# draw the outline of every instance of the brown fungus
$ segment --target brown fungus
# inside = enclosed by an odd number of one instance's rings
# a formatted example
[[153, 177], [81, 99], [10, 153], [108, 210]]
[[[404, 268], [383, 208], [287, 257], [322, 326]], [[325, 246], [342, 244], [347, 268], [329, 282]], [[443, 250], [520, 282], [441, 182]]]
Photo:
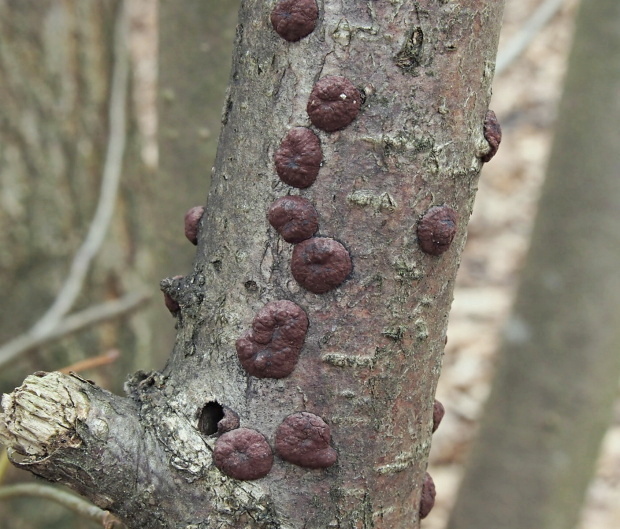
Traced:
[[421, 499], [420, 503], [419, 512], [420, 519], [426, 518], [432, 509], [435, 503], [436, 491], [434, 482], [432, 478], [428, 472], [425, 475], [424, 482], [422, 488]]
[[267, 439], [258, 431], [246, 428], [239, 428], [225, 433], [217, 439], [213, 453], [213, 460], [216, 467], [226, 475], [239, 480], [253, 480], [261, 478], [268, 474], [273, 464], [273, 454]]
[[489, 162], [494, 157], [498, 150], [502, 137], [501, 127], [494, 111], [488, 110], [483, 124], [484, 136], [489, 145], [490, 149], [488, 153], [481, 157], [481, 162]]
[[241, 365], [250, 375], [261, 378], [283, 378], [291, 374], [297, 363], [304, 342], [308, 327], [308, 317], [301, 307], [292, 302], [284, 300], [267, 303], [256, 315], [252, 324], [252, 328], [236, 341], [236, 349]]
[[318, 213], [310, 201], [305, 198], [298, 196], [287, 196], [278, 198], [269, 208], [267, 216], [270, 223], [283, 238], [286, 241], [290, 243], [298, 243], [313, 236], [318, 229], [319, 225], [318, 220]]
[[320, 141], [316, 134], [308, 128], [302, 127], [295, 127], [286, 134], [274, 156], [276, 170], [281, 180], [290, 186], [302, 189], [309, 187], [315, 182], [322, 163], [322, 151]]
[[342, 244], [332, 238], [313, 237], [296, 245], [293, 251], [291, 262], [292, 275], [298, 283], [308, 291], [319, 294], [324, 293], [340, 285], [352, 271], [352, 262], [348, 251]]
[[445, 414], [445, 409], [441, 402], [435, 399], [433, 409], [433, 423], [432, 432], [435, 432], [439, 426]]
[[337, 453], [330, 445], [330, 428], [319, 416], [306, 412], [300, 412], [288, 416], [277, 429], [275, 436], [275, 448], [277, 455], [286, 461], [307, 468], [324, 468], [333, 465], [337, 459]]
[[220, 419], [217, 424], [217, 433], [222, 434], [239, 428], [240, 424], [240, 419], [238, 414], [228, 407], [224, 406], [223, 409], [223, 418]]
[[442, 254], [448, 250], [454, 238], [457, 228], [458, 215], [455, 210], [445, 205], [432, 207], [425, 214], [418, 224], [417, 231], [418, 242], [422, 250], [428, 254], [437, 256]]
[[204, 206], [196, 206], [187, 211], [185, 215], [184, 220], [185, 236], [192, 244], [197, 245], [198, 241], [199, 224], [201, 220], [205, 210]]
[[354, 120], [360, 111], [362, 99], [360, 92], [347, 78], [339, 76], [328, 76], [319, 80], [314, 86], [311, 92], [307, 106], [307, 112], [312, 123], [318, 128], [328, 132], [332, 132], [345, 128]]
[[175, 298], [179, 291], [180, 281], [185, 276], [179, 275], [169, 278], [163, 279], [160, 283], [160, 289], [163, 293], [165, 306], [175, 316], [180, 310], [180, 306], [178, 302]]
[[319, 12], [316, 0], [281, 0], [274, 8], [271, 14], [271, 22], [274, 29], [282, 38], [290, 42], [295, 42], [309, 35], [316, 27]]

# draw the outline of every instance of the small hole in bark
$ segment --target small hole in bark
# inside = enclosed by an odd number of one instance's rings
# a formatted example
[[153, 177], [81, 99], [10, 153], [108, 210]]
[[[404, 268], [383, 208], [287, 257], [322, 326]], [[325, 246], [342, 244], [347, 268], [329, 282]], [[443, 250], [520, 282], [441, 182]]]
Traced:
[[247, 280], [244, 284], [245, 289], [249, 292], [255, 293], [259, 290], [258, 286], [256, 282], [252, 280]]
[[218, 432], [218, 424], [224, 417], [224, 409], [218, 402], [208, 402], [203, 408], [200, 415], [198, 426], [200, 432], [206, 435], [212, 435]]

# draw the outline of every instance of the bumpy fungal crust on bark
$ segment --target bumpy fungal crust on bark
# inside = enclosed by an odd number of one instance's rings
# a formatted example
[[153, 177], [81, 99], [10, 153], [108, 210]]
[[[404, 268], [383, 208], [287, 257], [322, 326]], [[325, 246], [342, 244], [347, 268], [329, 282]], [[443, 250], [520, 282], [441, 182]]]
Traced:
[[258, 431], [246, 428], [239, 428], [223, 434], [216, 441], [213, 453], [213, 461], [217, 468], [230, 477], [241, 480], [254, 480], [267, 476], [273, 464], [273, 454], [267, 439]]
[[324, 293], [340, 285], [352, 271], [352, 263], [348, 250], [339, 242], [331, 238], [313, 237], [302, 242], [295, 246], [291, 261], [291, 270], [294, 278], [305, 289], [317, 294]]
[[322, 160], [322, 151], [320, 141], [316, 134], [308, 128], [302, 127], [295, 127], [286, 134], [274, 156], [275, 165], [278, 175], [283, 182], [293, 187], [303, 189], [312, 185], [315, 181], [320, 169]]
[[312, 123], [318, 128], [328, 132], [332, 132], [345, 128], [357, 117], [361, 107], [361, 94], [357, 89], [347, 78], [340, 76], [328, 76], [319, 80], [314, 86], [307, 105], [307, 112]]
[[490, 147], [489, 152], [480, 158], [484, 163], [489, 162], [494, 157], [498, 150], [502, 137], [501, 127], [494, 111], [488, 109], [484, 122], [484, 136]]
[[180, 305], [174, 298], [172, 294], [174, 291], [174, 284], [185, 276], [178, 275], [168, 279], [168, 278], [161, 281], [160, 286], [164, 296], [164, 302], [167, 309], [174, 315], [178, 313], [180, 309]]
[[420, 518], [422, 519], [426, 518], [431, 511], [435, 503], [436, 491], [434, 482], [432, 478], [428, 472], [425, 475], [424, 484], [423, 482], [422, 492], [419, 511]]
[[316, 0], [281, 0], [275, 7], [271, 14], [271, 22], [274, 29], [281, 37], [290, 42], [295, 42], [309, 35], [316, 27], [318, 16], [318, 8]]
[[192, 244], [197, 245], [198, 241], [199, 224], [205, 210], [204, 206], [197, 206], [188, 210], [185, 215], [184, 220], [185, 236]]
[[300, 412], [288, 416], [276, 430], [275, 447], [277, 455], [286, 461], [307, 468], [325, 468], [334, 464], [337, 459], [337, 453], [330, 445], [331, 432], [329, 427], [319, 416], [306, 412]]
[[421, 248], [425, 253], [437, 256], [442, 254], [448, 250], [454, 238], [457, 228], [458, 215], [455, 210], [445, 205], [431, 207], [419, 222], [417, 230], [418, 241]]
[[256, 314], [250, 331], [236, 341], [236, 349], [241, 365], [250, 375], [261, 378], [283, 378], [291, 374], [297, 363], [304, 342], [308, 327], [308, 318], [303, 309], [294, 303], [286, 300], [279, 300], [267, 304]]
[[283, 238], [286, 241], [290, 243], [298, 243], [311, 237], [315, 234], [319, 227], [318, 214], [311, 202], [305, 198], [298, 196], [286, 196], [278, 199], [269, 208], [267, 217], [270, 223]]
[[217, 433], [221, 435], [225, 433], [239, 428], [240, 423], [240, 419], [238, 414], [228, 407], [224, 405], [223, 410], [224, 416], [217, 424]]
[[432, 432], [434, 433], [439, 426], [443, 418], [445, 413], [445, 409], [441, 402], [435, 399], [433, 410], [433, 423]]

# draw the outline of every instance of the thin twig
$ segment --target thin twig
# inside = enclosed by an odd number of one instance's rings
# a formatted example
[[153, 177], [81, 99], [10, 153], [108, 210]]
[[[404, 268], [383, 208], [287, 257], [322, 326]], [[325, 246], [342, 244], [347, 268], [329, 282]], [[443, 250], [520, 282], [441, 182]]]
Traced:
[[545, 0], [538, 8], [523, 26], [517, 35], [501, 49], [499, 51], [496, 63], [495, 74], [497, 76], [501, 75], [527, 48], [534, 39], [565, 3], [565, 0]]
[[79, 372], [110, 364], [116, 361], [120, 356], [120, 351], [117, 349], [111, 349], [103, 354], [82, 360], [58, 370], [60, 373], [69, 374], [73, 372], [79, 373]]
[[74, 495], [59, 489], [46, 485], [34, 483], [27, 483], [0, 487], [0, 500], [23, 496], [32, 496], [46, 499], [54, 501], [62, 505], [80, 515], [88, 519], [110, 526], [110, 513]]
[[0, 485], [3, 481], [10, 464], [7, 454], [7, 451], [5, 447], [0, 447]]
[[127, 49], [127, 20], [125, 4], [120, 5], [115, 26], [114, 47], [114, 56], [109, 107], [109, 130], [107, 150], [103, 168], [101, 187], [97, 208], [85, 240], [75, 255], [67, 278], [50, 308], [34, 326], [30, 334], [37, 336], [49, 333], [71, 309], [81, 290], [92, 260], [99, 251], [109, 227], [113, 214], [119, 185], [126, 142], [126, 105], [128, 89], [129, 65]]
[[0, 369], [18, 355], [28, 352], [41, 346], [58, 340], [68, 335], [93, 325], [116, 318], [120, 316], [134, 311], [149, 299], [151, 295], [145, 294], [131, 293], [122, 298], [100, 304], [66, 317], [55, 327], [46, 333], [35, 335], [28, 332], [12, 340], [0, 348]]

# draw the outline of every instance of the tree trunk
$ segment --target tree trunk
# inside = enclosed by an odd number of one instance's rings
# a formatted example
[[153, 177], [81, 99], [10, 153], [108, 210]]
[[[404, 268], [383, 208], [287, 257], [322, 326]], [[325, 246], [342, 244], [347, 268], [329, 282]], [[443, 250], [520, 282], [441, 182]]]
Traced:
[[[11, 446], [14, 463], [47, 478], [63, 481], [136, 528], [280, 528], [371, 527], [397, 529], [418, 527], [421, 494], [431, 436], [434, 391], [439, 374], [452, 289], [481, 164], [491, 148], [483, 135], [503, 2], [476, 0], [460, 2], [320, 2], [316, 29], [303, 39], [287, 43], [269, 23], [273, 3], [251, 0], [242, 2], [230, 85], [207, 210], [200, 224], [197, 256], [191, 274], [162, 282], [170, 306], [177, 309], [178, 342], [164, 371], [136, 374], [128, 383], [129, 398], [115, 397], [84, 381], [55, 374], [29, 377], [25, 385], [3, 400], [4, 422], [0, 435]], [[310, 127], [307, 104], [315, 126], [300, 133], [319, 135], [322, 163], [315, 183], [298, 191], [276, 177], [274, 155], [291, 127]], [[313, 239], [294, 245], [283, 241], [265, 219], [274, 199], [299, 194], [317, 210], [319, 227]], [[321, 107], [315, 84], [334, 90], [335, 98]], [[300, 161], [293, 156], [279, 167], [282, 177]], [[262, 352], [249, 361], [242, 355], [256, 345]], [[236, 413], [242, 427], [220, 435], [224, 426], [233, 427]], [[313, 149], [304, 145], [302, 160]], [[50, 415], [58, 426], [49, 430]], [[277, 456], [269, 467], [273, 446]]]
[[601, 441], [610, 421], [620, 370], [617, 329], [620, 324], [620, 280], [617, 273], [620, 184], [616, 173], [620, 163], [617, 92], [620, 82], [620, 4], [615, 0], [581, 3], [549, 167], [530, 248], [512, 316], [507, 325], [498, 372], [483, 417], [481, 427], [449, 526], [453, 529], [480, 527], [568, 529], [577, 525], [586, 489], [592, 477]]

